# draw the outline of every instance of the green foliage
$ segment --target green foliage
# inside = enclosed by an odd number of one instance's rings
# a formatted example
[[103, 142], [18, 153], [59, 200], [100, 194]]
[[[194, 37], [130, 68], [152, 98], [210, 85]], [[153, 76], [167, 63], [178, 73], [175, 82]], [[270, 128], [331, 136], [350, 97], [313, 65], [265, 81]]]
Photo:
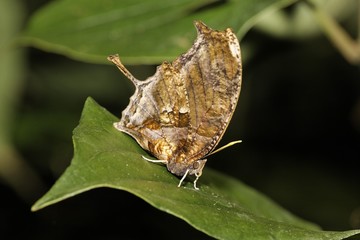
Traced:
[[299, 219], [277, 205], [266, 197], [238, 181], [207, 168], [199, 181], [200, 190], [195, 190], [190, 182], [186, 182], [185, 186], [178, 188], [177, 186], [179, 179], [168, 172], [165, 167], [142, 160], [142, 155], [148, 156], [133, 139], [115, 129], [111, 124], [119, 119], [112, 115], [90, 98], [85, 105], [79, 126], [75, 129], [73, 139], [75, 152], [71, 164], [51, 189], [33, 206], [32, 210], [37, 210], [93, 188], [104, 187], [109, 187], [127, 191], [143, 199], [155, 207], [183, 219], [197, 229], [219, 239], [267, 239], [271, 238], [280, 239], [342, 239], [360, 232], [360, 231], [334, 232], [321, 231], [317, 226]]
[[[172, 1], [162, 0], [136, 0], [118, 1], [106, 0], [102, 1], [72, 0], [62, 0], [53, 2], [38, 12], [31, 20], [23, 38], [24, 43], [46, 50], [62, 54], [88, 62], [94, 62], [103, 63], [109, 54], [119, 53], [124, 63], [155, 63], [173, 59], [186, 50], [191, 46], [196, 35], [192, 22], [199, 19], [215, 29], [224, 29], [231, 26], [240, 39], [263, 12], [273, 11], [294, 2], [294, 0], [238, 0], [228, 1], [222, 5], [221, 1], [205, 0], [198, 1], [188, 0], [176, 0]], [[219, 3], [211, 8], [213, 3]]]

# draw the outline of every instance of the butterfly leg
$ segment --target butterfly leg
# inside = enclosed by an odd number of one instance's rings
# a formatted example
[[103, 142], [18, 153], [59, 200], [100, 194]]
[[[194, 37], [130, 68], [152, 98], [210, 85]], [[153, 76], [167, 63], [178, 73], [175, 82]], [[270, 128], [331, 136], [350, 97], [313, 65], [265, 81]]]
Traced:
[[150, 162], [157, 163], [161, 163], [166, 164], [167, 162], [167, 160], [152, 159], [150, 159], [144, 156], [142, 156], [143, 159]]
[[185, 173], [181, 179], [178, 185], [178, 187], [181, 187], [182, 183], [186, 177], [189, 172], [189, 169], [187, 169]]
[[[199, 190], [199, 189], [196, 185], [196, 184], [198, 180], [201, 175], [201, 173], [195, 173], [196, 178], [193, 183], [194, 187], [195, 190]], [[189, 173], [189, 169], [187, 169], [187, 170], [181, 179], [178, 185], [178, 187], [181, 187], [182, 183], [188, 174]]]

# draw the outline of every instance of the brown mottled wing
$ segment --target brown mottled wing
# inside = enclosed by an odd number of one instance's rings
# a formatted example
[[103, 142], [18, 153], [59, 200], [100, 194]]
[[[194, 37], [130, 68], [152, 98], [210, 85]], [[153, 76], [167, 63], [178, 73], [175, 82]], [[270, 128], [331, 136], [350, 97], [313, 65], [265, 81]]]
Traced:
[[154, 76], [150, 77], [145, 81], [140, 81], [132, 77], [130, 73], [125, 68], [121, 69], [132, 80], [136, 87], [136, 91], [130, 99], [128, 107], [123, 111], [121, 121], [115, 124], [116, 128], [132, 136], [144, 149], [149, 151], [157, 158], [163, 160], [169, 160], [177, 150], [182, 147], [188, 134], [189, 116], [189, 105], [186, 93], [185, 83], [177, 71], [171, 64], [164, 62], [157, 70]]
[[198, 33], [198, 37], [190, 50], [178, 58], [171, 64], [166, 62], [159, 66], [154, 76], [149, 78], [145, 81], [139, 81], [132, 76], [121, 63], [118, 56], [110, 56], [109, 60], [115, 63], [118, 67], [136, 86], [136, 90], [128, 106], [123, 112], [120, 122], [114, 124], [117, 129], [131, 135], [145, 149], [149, 151], [160, 160], [165, 160], [172, 164], [181, 164], [181, 166], [168, 166], [172, 172], [182, 176], [193, 162], [204, 157], [215, 148], [225, 131], [235, 109], [240, 92], [241, 80], [241, 64], [239, 43], [235, 36], [230, 29], [223, 31], [215, 31], [209, 28], [201, 22], [195, 22]]
[[192, 48], [185, 54], [181, 56], [173, 62], [173, 66], [178, 69], [181, 78], [185, 80], [190, 110], [190, 123], [187, 140], [182, 148], [186, 153], [188, 164], [204, 157], [214, 149], [223, 135], [233, 114], [239, 97], [241, 85], [241, 68], [240, 49], [238, 41], [230, 29], [223, 31], [215, 31], [209, 28], [200, 22], [195, 22], [198, 32], [198, 36]]

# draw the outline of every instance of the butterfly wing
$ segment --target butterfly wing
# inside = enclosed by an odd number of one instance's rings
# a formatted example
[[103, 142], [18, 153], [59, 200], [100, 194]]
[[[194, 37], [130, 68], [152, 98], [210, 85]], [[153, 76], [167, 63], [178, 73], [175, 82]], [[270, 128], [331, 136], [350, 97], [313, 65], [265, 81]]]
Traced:
[[[179, 149], [181, 149], [188, 135], [189, 119], [189, 103], [187, 97], [185, 87], [185, 83], [176, 70], [171, 64], [165, 62], [159, 66], [154, 76], [150, 77], [145, 81], [140, 81], [130, 76], [136, 88], [134, 95], [130, 98], [130, 102], [126, 109], [122, 112], [122, 117], [120, 121], [114, 124], [117, 129], [131, 135], [144, 149], [149, 151], [157, 158], [163, 160], [170, 160]], [[125, 75], [131, 74], [127, 72]]]
[[190, 164], [198, 159], [201, 159], [214, 149], [222, 137], [227, 127], [235, 109], [239, 97], [241, 86], [241, 77], [242, 73], [240, 49], [238, 41], [234, 33], [229, 29], [222, 31], [214, 31], [201, 22], [194, 22], [198, 32], [198, 36], [192, 48], [173, 62], [173, 66], [178, 69], [182, 79], [184, 79], [190, 108], [188, 137], [182, 148], [186, 153], [186, 161]]
[[187, 173], [201, 175], [201, 171], [206, 161], [199, 161], [214, 149], [223, 135], [233, 114], [239, 97], [241, 85], [241, 60], [239, 43], [234, 33], [229, 29], [222, 31], [214, 31], [198, 20], [195, 24], [198, 34], [197, 39], [189, 51], [179, 57], [171, 64], [166, 62], [159, 66], [154, 76], [149, 78], [145, 81], [139, 81], [132, 76], [121, 63], [118, 56], [110, 56], [109, 60], [115, 63], [122, 72], [134, 83], [136, 90], [128, 106], [123, 112], [120, 122], [114, 124], [117, 129], [130, 135], [145, 149], [149, 151], [160, 160], [166, 160], [168, 169], [175, 174], [181, 176]]

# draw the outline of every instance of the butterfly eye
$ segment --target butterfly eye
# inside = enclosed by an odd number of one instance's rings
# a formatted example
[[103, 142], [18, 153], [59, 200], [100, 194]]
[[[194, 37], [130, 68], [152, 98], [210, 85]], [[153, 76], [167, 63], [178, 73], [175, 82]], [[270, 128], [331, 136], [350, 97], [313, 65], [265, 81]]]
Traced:
[[193, 164], [193, 169], [198, 169], [200, 165], [198, 161], [195, 161]]

